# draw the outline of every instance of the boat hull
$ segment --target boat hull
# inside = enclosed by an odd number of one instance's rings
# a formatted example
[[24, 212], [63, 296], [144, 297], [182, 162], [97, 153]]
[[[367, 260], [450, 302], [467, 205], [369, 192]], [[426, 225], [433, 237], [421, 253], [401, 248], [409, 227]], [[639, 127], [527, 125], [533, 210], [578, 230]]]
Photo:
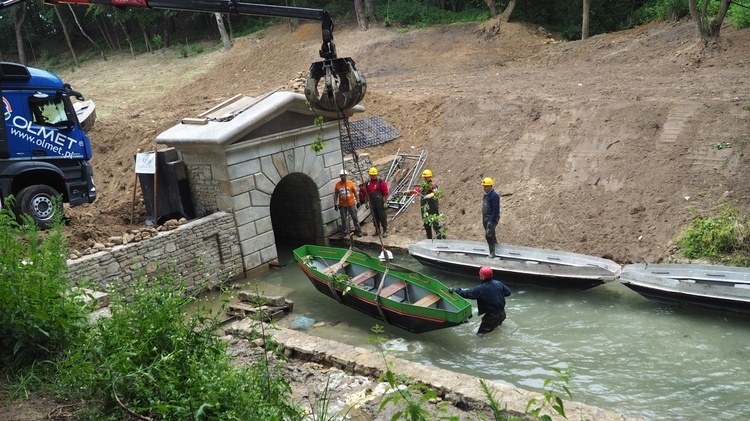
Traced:
[[750, 269], [743, 268], [701, 265], [647, 264], [625, 265], [619, 276], [621, 283], [648, 299], [668, 304], [696, 306], [720, 311], [750, 314]]
[[470, 276], [477, 276], [480, 267], [486, 265], [492, 268], [495, 277], [505, 283], [519, 285], [532, 285], [549, 288], [584, 290], [615, 280], [620, 267], [617, 263], [605, 259], [573, 253], [498, 244], [496, 248], [497, 258], [487, 258], [488, 251], [486, 243], [457, 240], [424, 240], [409, 246], [409, 254], [424, 265]]
[[391, 284], [403, 281], [409, 285], [403, 290], [409, 290], [416, 298], [434, 297], [436, 301], [428, 306], [421, 306], [408, 301], [406, 297], [395, 298], [379, 295], [376, 278], [384, 276], [385, 265], [374, 259], [356, 252], [347, 262], [350, 266], [348, 270], [359, 273], [374, 269], [379, 274], [370, 281], [369, 287], [365, 287], [365, 283], [354, 285], [346, 294], [342, 288], [329, 285], [329, 277], [321, 268], [304, 262], [305, 256], [316, 255], [321, 252], [338, 253], [329, 255], [329, 262], [338, 260], [346, 250], [329, 247], [315, 246], [303, 246], [294, 251], [298, 265], [318, 291], [344, 305], [376, 319], [414, 333], [421, 333], [458, 326], [468, 321], [472, 315], [472, 308], [469, 302], [455, 294], [449, 293], [447, 288], [438, 281], [420, 274], [411, 272], [401, 272], [398, 267], [389, 268], [387, 278]]

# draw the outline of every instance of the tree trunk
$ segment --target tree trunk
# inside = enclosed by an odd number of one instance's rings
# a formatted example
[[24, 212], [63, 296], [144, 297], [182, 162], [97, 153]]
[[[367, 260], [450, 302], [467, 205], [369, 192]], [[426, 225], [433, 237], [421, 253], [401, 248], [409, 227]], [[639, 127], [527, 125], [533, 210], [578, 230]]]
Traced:
[[57, 5], [52, 5], [61, 27], [67, 44], [73, 58], [75, 65], [79, 67], [79, 63], [69, 35], [68, 31], [62, 16]]
[[591, 0], [583, 0], [582, 28], [582, 34], [581, 39], [584, 40], [588, 38], [589, 36], [590, 11], [590, 4]]
[[136, 57], [134, 50], [134, 48], [131, 40], [130, 35], [123, 21], [119, 20], [118, 21], [125, 35], [126, 41], [128, 43], [130, 50], [132, 58], [135, 59]]
[[[95, 41], [87, 33], [84, 29], [77, 17], [73, 8], [69, 3], [68, 6], [76, 24], [80, 31], [90, 42], [96, 49], [100, 54], [101, 58], [105, 61], [107, 60], [105, 55], [103, 51]], [[77, 64], [77, 59], [76, 62]]]
[[227, 51], [232, 48], [232, 44], [226, 29], [223, 18], [221, 13], [217, 12], [216, 11], [215, 16], [222, 41], [224, 47], [224, 51]]
[[19, 61], [19, 63], [25, 65], [29, 63], [26, 56], [26, 51], [24, 41], [25, 36], [24, 35], [23, 24], [27, 16], [27, 8], [25, 4], [21, 4], [21, 5], [13, 10], [13, 15], [16, 39]]
[[373, 23], [378, 21], [375, 10], [375, 0], [364, 0], [365, 10], [365, 14], [368, 21], [368, 22]]
[[140, 13], [137, 13], [136, 18], [136, 19], [141, 30], [144, 38], [145, 47], [147, 52], [155, 53], [149, 37], [148, 32], [142, 21]]
[[498, 14], [496, 6], [494, 0], [485, 0], [487, 5], [488, 6], [491, 13], [492, 17], [496, 17]]
[[504, 22], [508, 22], [510, 19], [512, 13], [517, 4], [517, 0], [510, 0], [510, 1], [503, 12], [501, 18]]
[[107, 27], [106, 22], [103, 22], [103, 19], [95, 18], [96, 25], [99, 29], [102, 36], [110, 51], [114, 51], [115, 47], [112, 41], [111, 36]]
[[689, 7], [691, 15], [697, 26], [697, 34], [701, 40], [705, 41], [709, 39], [715, 39], [719, 37], [722, 24], [729, 7], [729, 0], [720, 0], [720, 8], [716, 16], [709, 16], [708, 11], [708, 6], [711, 0], [703, 0], [702, 8], [699, 13], [697, 6], [697, 0], [689, 0]]
[[361, 31], [368, 31], [368, 25], [367, 21], [365, 17], [364, 8], [364, 4], [363, 0], [354, 0], [355, 12], [357, 22], [358, 26]]

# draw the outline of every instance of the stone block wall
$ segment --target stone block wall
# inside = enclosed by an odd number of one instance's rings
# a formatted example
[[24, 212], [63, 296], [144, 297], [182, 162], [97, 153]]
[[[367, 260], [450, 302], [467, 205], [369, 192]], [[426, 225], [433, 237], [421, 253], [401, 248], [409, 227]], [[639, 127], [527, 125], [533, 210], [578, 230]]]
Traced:
[[233, 215], [225, 212], [219, 212], [189, 222], [171, 231], [160, 232], [156, 237], [140, 242], [116, 246], [109, 251], [104, 251], [67, 262], [68, 268], [68, 279], [75, 284], [81, 281], [90, 282], [93, 289], [104, 291], [114, 285], [121, 286], [142, 275], [149, 276], [157, 276], [171, 269], [183, 279], [190, 294], [204, 289], [216, 286], [244, 275], [244, 268]]

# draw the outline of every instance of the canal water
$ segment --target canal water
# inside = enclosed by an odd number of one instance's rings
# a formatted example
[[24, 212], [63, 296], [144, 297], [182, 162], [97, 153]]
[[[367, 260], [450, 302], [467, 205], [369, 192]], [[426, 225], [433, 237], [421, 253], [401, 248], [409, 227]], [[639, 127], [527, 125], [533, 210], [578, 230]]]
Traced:
[[[474, 315], [468, 324], [418, 335], [385, 324], [385, 335], [394, 356], [542, 393], [545, 380], [558, 378], [553, 368], [571, 370], [571, 379], [568, 385], [576, 401], [648, 420], [750, 419], [750, 317], [709, 311], [698, 308], [670, 306], [645, 299], [618, 282], [614, 282], [584, 291], [568, 291], [509, 285], [514, 293], [507, 300], [507, 321], [484, 339], [474, 336], [479, 324], [474, 300]], [[327, 325], [307, 330], [309, 334], [365, 348], [370, 347], [371, 327], [382, 322], [351, 309], [318, 292], [297, 266], [290, 250], [279, 250], [281, 267], [272, 269], [252, 278], [262, 292], [285, 295], [294, 302], [294, 311], [278, 323], [283, 326], [309, 318]], [[395, 252], [394, 263], [433, 276], [451, 287], [474, 287], [479, 279], [451, 274], [422, 266], [405, 252]], [[377, 251], [365, 250], [376, 256]]]

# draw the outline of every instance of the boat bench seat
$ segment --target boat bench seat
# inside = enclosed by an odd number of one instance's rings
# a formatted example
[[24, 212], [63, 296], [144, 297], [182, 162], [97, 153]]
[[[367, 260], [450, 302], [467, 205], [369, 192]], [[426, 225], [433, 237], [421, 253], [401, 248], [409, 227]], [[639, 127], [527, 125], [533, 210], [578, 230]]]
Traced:
[[322, 270], [321, 272], [329, 276], [332, 275], [337, 272], [341, 269], [346, 267], [349, 266], [349, 262], [344, 262], [344, 264], [340, 265], [337, 263], [333, 265], [327, 267], [323, 269]]
[[378, 272], [375, 270], [371, 269], [358, 275], [351, 279], [351, 284], [356, 285], [358, 285], [376, 276]]
[[413, 303], [417, 306], [428, 307], [434, 304], [442, 298], [436, 294], [432, 293]]
[[406, 282], [402, 280], [399, 280], [399, 281], [392, 284], [382, 290], [380, 296], [385, 297], [389, 297], [394, 294], [403, 289], [406, 287]]

